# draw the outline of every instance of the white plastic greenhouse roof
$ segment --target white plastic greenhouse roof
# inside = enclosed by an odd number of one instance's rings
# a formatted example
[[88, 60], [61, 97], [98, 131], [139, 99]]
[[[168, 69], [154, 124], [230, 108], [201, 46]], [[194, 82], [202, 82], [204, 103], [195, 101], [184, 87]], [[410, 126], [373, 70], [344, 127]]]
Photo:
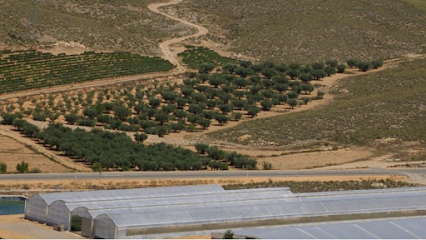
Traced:
[[190, 195], [169, 196], [163, 197], [165, 196], [137, 199], [104, 201], [82, 202], [66, 202], [65, 204], [69, 209], [71, 211], [81, 207], [86, 208], [91, 214], [94, 217], [108, 210], [112, 210], [116, 209], [120, 211], [127, 208], [130, 208], [134, 210], [138, 208], [143, 208], [159, 206], [160, 207], [175, 205], [198, 204], [202, 204], [207, 202], [218, 202], [241, 201], [255, 199], [269, 199], [291, 197], [293, 193], [287, 188], [261, 188], [257, 189], [229, 190], [228, 191], [206, 192], [195, 193]]
[[302, 224], [272, 227], [265, 227], [235, 230], [234, 234], [256, 237], [263, 239], [347, 239], [426, 239], [426, 217], [411, 217], [409, 218], [388, 219], [368, 220], [364, 220], [341, 222], [306, 224]]
[[[234, 205], [252, 204], [255, 201], [269, 201], [273, 199], [287, 199], [291, 200], [292, 193], [286, 188], [277, 188], [273, 189], [251, 189], [251, 191], [245, 190], [239, 190], [220, 192], [212, 194], [202, 194], [190, 196], [180, 196], [161, 198], [142, 199], [129, 201], [101, 202], [97, 203], [83, 204], [93, 218], [105, 213], [119, 213], [129, 210], [140, 213], [150, 211], [155, 211], [167, 209], [203, 208], [207, 205], [220, 207], [224, 204], [229, 206]], [[80, 203], [68, 203], [66, 204], [70, 209], [75, 206], [74, 210], [83, 205]]]
[[138, 198], [151, 197], [169, 196], [184, 195], [192, 195], [195, 193], [202, 193], [217, 192], [226, 191], [219, 185], [197, 185], [193, 186], [180, 186], [168, 187], [146, 188], [115, 190], [88, 191], [82, 192], [52, 193], [54, 194], [38, 194], [45, 200], [48, 205], [53, 202], [59, 200], [66, 202], [91, 202], [96, 201], [132, 199]]
[[225, 203], [210, 203], [206, 198], [206, 202], [203, 206], [191, 207], [185, 207], [184, 212], [182, 207], [169, 207], [146, 209], [129, 209], [118, 212], [99, 215], [98, 217], [107, 216], [120, 228], [147, 228], [167, 226], [190, 225], [196, 225], [206, 223], [218, 223], [285, 218], [294, 217], [299, 217], [352, 214], [359, 213], [370, 213], [394, 211], [415, 210], [426, 210], [426, 190], [390, 191], [385, 190], [377, 192], [371, 189], [369, 193], [365, 192], [362, 194], [349, 194], [339, 195], [333, 194], [321, 196], [314, 194], [310, 198], [307, 193], [303, 198], [298, 197], [270, 200], [248, 201]]
[[382, 193], [403, 192], [409, 192], [426, 191], [426, 187], [409, 187], [405, 188], [393, 188], [385, 189], [364, 190], [334, 191], [321, 192], [301, 193], [295, 193], [294, 195], [298, 197], [308, 197], [321, 196], [325, 196], [348, 195], [352, 195], [357, 194], [355, 195], [366, 194], [371, 194], [372, 192], [377, 193]]

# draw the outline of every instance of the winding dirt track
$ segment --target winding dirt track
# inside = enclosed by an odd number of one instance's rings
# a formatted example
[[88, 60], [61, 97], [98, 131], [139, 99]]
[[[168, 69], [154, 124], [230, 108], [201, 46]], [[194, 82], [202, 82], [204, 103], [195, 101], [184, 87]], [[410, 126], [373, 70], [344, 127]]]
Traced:
[[63, 92], [72, 91], [89, 88], [106, 86], [111, 85], [135, 81], [148, 80], [155, 78], [160, 78], [164, 77], [177, 76], [186, 72], [187, 69], [179, 63], [178, 58], [172, 52], [170, 48], [171, 45], [178, 43], [191, 38], [197, 38], [208, 33], [208, 29], [202, 26], [197, 25], [187, 21], [162, 12], [159, 9], [159, 8], [178, 4], [184, 0], [172, 0], [171, 2], [150, 4], [147, 8], [155, 13], [162, 15], [173, 20], [177, 21], [194, 28], [197, 29], [197, 33], [182, 37], [176, 38], [168, 39], [160, 43], [159, 47], [163, 53], [163, 58], [169, 61], [177, 67], [173, 70], [166, 73], [153, 73], [138, 75], [120, 77], [120, 78], [99, 79], [97, 80], [78, 83], [61, 85], [52, 87], [36, 89], [25, 91], [11, 93], [0, 95], [0, 100], [5, 100], [30, 96]]
[[[155, 13], [162, 15], [168, 18], [197, 29], [197, 33], [186, 36], [176, 38], [168, 39], [160, 43], [159, 47], [163, 53], [163, 58], [169, 61], [177, 67], [173, 70], [167, 73], [154, 73], [116, 78], [108, 79], [102, 79], [74, 84], [62, 85], [48, 88], [38, 89], [1, 95], [0, 96], [0, 100], [6, 100], [14, 98], [24, 97], [36, 95], [71, 91], [88, 88], [105, 86], [128, 82], [153, 79], [154, 78], [177, 76], [185, 73], [187, 69], [179, 63], [177, 56], [171, 51], [170, 46], [184, 41], [191, 38], [196, 38], [205, 35], [209, 32], [207, 28], [195, 24], [168, 14], [160, 11], [160, 8], [178, 4], [184, 0], [172, 0], [165, 3], [156, 3], [148, 5], [148, 9]], [[83, 168], [74, 163], [67, 161], [45, 149], [32, 141], [21, 136], [17, 136], [9, 130], [4, 129], [0, 129], [0, 134], [11, 137], [19, 142], [27, 144], [47, 155], [53, 158], [57, 161], [66, 166], [81, 171], [88, 171], [88, 169]], [[177, 145], [191, 145], [193, 141], [188, 141], [183, 139], [178, 139], [178, 144], [176, 143], [176, 139], [171, 143]], [[424, 176], [415, 176], [408, 175], [412, 181], [424, 183]], [[387, 62], [389, 65], [402, 59], [400, 59], [394, 59]], [[413, 55], [408, 58], [414, 58], [423, 57], [423, 55]], [[331, 85], [341, 78], [337, 79], [333, 79], [328, 83]], [[158, 140], [163, 143], [164, 139], [148, 139], [154, 142]], [[320, 104], [324, 104], [330, 101], [325, 101]], [[310, 106], [311, 108], [315, 106]]]
[[160, 43], [159, 47], [163, 53], [165, 59], [171, 62], [176, 65], [179, 72], [182, 73], [186, 71], [186, 68], [180, 64], [178, 60], [170, 50], [170, 46], [173, 44], [179, 43], [185, 40], [192, 38], [197, 38], [204, 35], [208, 34], [208, 29], [204, 27], [173, 16], [160, 11], [159, 8], [178, 4], [184, 0], [173, 0], [166, 3], [158, 3], [150, 4], [148, 7], [151, 11], [184, 24], [197, 29], [198, 32], [194, 34], [182, 37], [177, 38], [169, 39], [161, 43]]

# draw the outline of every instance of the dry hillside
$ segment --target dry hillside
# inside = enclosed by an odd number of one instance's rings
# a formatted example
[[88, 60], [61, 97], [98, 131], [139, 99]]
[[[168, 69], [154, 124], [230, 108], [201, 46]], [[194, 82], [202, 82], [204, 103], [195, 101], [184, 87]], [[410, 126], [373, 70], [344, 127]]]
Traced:
[[168, 12], [205, 25], [210, 31], [209, 39], [223, 44], [229, 50], [256, 58], [277, 60], [305, 62], [335, 58], [339, 60], [347, 60], [351, 58], [365, 59], [392, 58], [409, 53], [426, 51], [426, 6], [425, 1], [413, 0], [344, 0], [325, 0], [321, 1], [313, 0], [267, 0], [263, 1], [253, 0], [237, 0], [233, 1], [221, 0], [190, 0], [176, 6], [169, 6]]
[[[184, 25], [166, 18], [150, 11], [147, 7], [149, 3], [156, 2], [155, 0], [143, 0], [109, 1], [93, 0], [89, 1], [75, 0], [66, 1], [62, 0], [39, 0], [37, 5], [39, 39], [42, 44], [56, 43], [57, 41], [76, 42], [95, 50], [128, 51], [151, 55], [161, 55], [157, 45], [160, 40], [177, 36], [187, 35], [195, 30]], [[26, 25], [29, 9], [28, 1], [0, 0], [1, 9], [0, 14], [0, 45], [15, 46], [23, 46], [26, 36]]]
[[[218, 139], [254, 145], [259, 141], [273, 141], [282, 146], [310, 147], [335, 142], [342, 144], [351, 144], [373, 146], [400, 146], [403, 142], [426, 143], [426, 108], [425, 104], [426, 70], [426, 59], [419, 59], [401, 63], [396, 67], [387, 69], [380, 72], [345, 79], [340, 81], [334, 92], [336, 93], [335, 101], [321, 108], [267, 119], [261, 119], [243, 123], [231, 129], [211, 133], [210, 136]], [[244, 141], [238, 141], [242, 136], [246, 136]]]

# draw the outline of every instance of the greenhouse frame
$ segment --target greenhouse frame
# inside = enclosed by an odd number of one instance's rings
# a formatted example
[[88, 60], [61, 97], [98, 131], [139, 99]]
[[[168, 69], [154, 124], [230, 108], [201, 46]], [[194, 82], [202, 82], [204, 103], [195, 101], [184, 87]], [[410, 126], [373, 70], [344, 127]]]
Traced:
[[[181, 186], [173, 187], [151, 188], [126, 189], [122, 190], [112, 190], [94, 191], [76, 192], [41, 194], [34, 195], [26, 201], [25, 212], [25, 218], [43, 223], [47, 223], [48, 210], [48, 206], [52, 203], [59, 200], [66, 202], [87, 202], [106, 201], [117, 200], [134, 199], [150, 197], [185, 195], [192, 195], [196, 193], [204, 193], [226, 191], [219, 185], [200, 185], [196, 186]], [[55, 213], [59, 215], [63, 213]]]
[[210, 202], [220, 202], [237, 201], [261, 199], [280, 198], [286, 197], [292, 194], [289, 188], [266, 188], [262, 189], [241, 190], [227, 191], [200, 192], [195, 195], [186, 195], [164, 196], [153, 197], [132, 199], [104, 201], [82, 202], [68, 202], [61, 200], [53, 201], [48, 207], [47, 224], [52, 225], [63, 224], [65, 229], [69, 230], [72, 216], [77, 216], [85, 219], [89, 219], [82, 227], [86, 233], [87, 228], [92, 228], [93, 219], [100, 214], [108, 212], [119, 212], [127, 209], [131, 209], [135, 210], [149, 208], [153, 209], [160, 208], [169, 208], [173, 206], [184, 206], [190, 204], [193, 206], [197, 204], [204, 204], [207, 197]]
[[[63, 199], [58, 193], [54, 197], [44, 196], [49, 202], [44, 210], [46, 214], [44, 220], [51, 225], [63, 224], [70, 228], [71, 222], [74, 218], [81, 222], [81, 234], [86, 237], [99, 238], [143, 238], [173, 232], [186, 232], [243, 227], [249, 225], [258, 225], [276, 223], [324, 219], [345, 218], [349, 219], [366, 216], [393, 214], [417, 214], [426, 212], [426, 187], [389, 189], [292, 194], [288, 188], [276, 188], [233, 190], [226, 190], [216, 185], [209, 185], [188, 189], [181, 187], [174, 188], [154, 188], [148, 191], [150, 195], [140, 193], [130, 196], [116, 193], [111, 195], [107, 193], [88, 192], [84, 194], [102, 196], [98, 199], [94, 196], [87, 196], [74, 199], [65, 193]], [[35, 204], [40, 199], [37, 195], [27, 201], [36, 199]], [[33, 203], [33, 207], [38, 206]]]

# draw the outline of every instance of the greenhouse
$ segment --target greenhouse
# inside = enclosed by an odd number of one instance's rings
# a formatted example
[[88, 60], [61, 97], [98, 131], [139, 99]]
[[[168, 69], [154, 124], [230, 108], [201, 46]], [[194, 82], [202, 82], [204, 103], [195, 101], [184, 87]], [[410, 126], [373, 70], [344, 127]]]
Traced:
[[[283, 224], [289, 221], [294, 222], [331, 220], [335, 218], [354, 219], [365, 216], [390, 216], [408, 214], [426, 213], [426, 187], [414, 188], [386, 189], [293, 194], [288, 188], [269, 188], [261, 189], [225, 190], [217, 185], [205, 185], [207, 186], [155, 188], [71, 193], [61, 193], [36, 195], [28, 200], [27, 207], [26, 212], [36, 212], [45, 213], [36, 216], [51, 225], [63, 224], [68, 230], [80, 231], [83, 236], [95, 238], [139, 238], [152, 237], [173, 232], [186, 232], [243, 227], [254, 225]], [[41, 205], [45, 207], [40, 210], [35, 208]]]
[[210, 202], [219, 202], [240, 201], [254, 199], [284, 198], [292, 194], [288, 188], [266, 188], [262, 189], [236, 190], [233, 191], [199, 192], [194, 195], [164, 196], [145, 198], [105, 201], [79, 202], [66, 202], [62, 200], [58, 200], [52, 203], [48, 207], [47, 224], [52, 225], [63, 224], [65, 229], [69, 229], [73, 215], [84, 219], [83, 229], [91, 228], [93, 219], [100, 214], [113, 211], [118, 212], [129, 209], [137, 210], [143, 208], [167, 208], [173, 206], [182, 206], [190, 204], [193, 206], [196, 204], [204, 204], [208, 198]]
[[179, 232], [214, 229], [225, 229], [233, 227], [240, 227], [250, 224], [261, 225], [265, 222], [275, 221], [280, 224], [280, 220], [298, 220], [315, 217], [326, 217], [331, 220], [333, 215], [341, 218], [344, 214], [349, 220], [352, 216], [366, 214], [372, 215], [381, 213], [385, 214], [420, 211], [426, 211], [426, 188], [416, 191], [396, 191], [387, 193], [384, 191], [359, 194], [332, 194], [328, 196], [324, 194], [310, 197], [306, 194], [302, 197], [295, 196], [278, 200], [263, 200], [221, 204], [208, 202], [202, 207], [196, 207], [134, 210], [102, 214], [95, 218], [94, 229], [94, 237], [99, 238], [141, 238], [149, 235], [174, 231]]
[[[44, 194], [37, 194], [31, 197], [26, 201], [25, 214], [25, 219], [34, 220], [43, 223], [47, 223], [48, 210], [48, 206], [52, 203], [59, 200], [66, 202], [86, 202], [119, 200], [132, 199], [166, 196], [187, 195], [192, 195], [195, 193], [204, 193], [226, 191], [219, 185], [200, 185], [198, 186], [181, 186], [173, 187], [151, 188], [128, 189], [122, 190], [107, 190], [97, 191], [75, 192]], [[62, 212], [52, 214], [62, 215]]]
[[398, 218], [371, 220], [363, 220], [327, 223], [303, 224], [257, 228], [241, 229], [235, 231], [235, 234], [244, 236], [248, 236], [252, 238], [267, 239], [354, 239], [426, 239], [426, 217], [411, 217], [409, 218]]

